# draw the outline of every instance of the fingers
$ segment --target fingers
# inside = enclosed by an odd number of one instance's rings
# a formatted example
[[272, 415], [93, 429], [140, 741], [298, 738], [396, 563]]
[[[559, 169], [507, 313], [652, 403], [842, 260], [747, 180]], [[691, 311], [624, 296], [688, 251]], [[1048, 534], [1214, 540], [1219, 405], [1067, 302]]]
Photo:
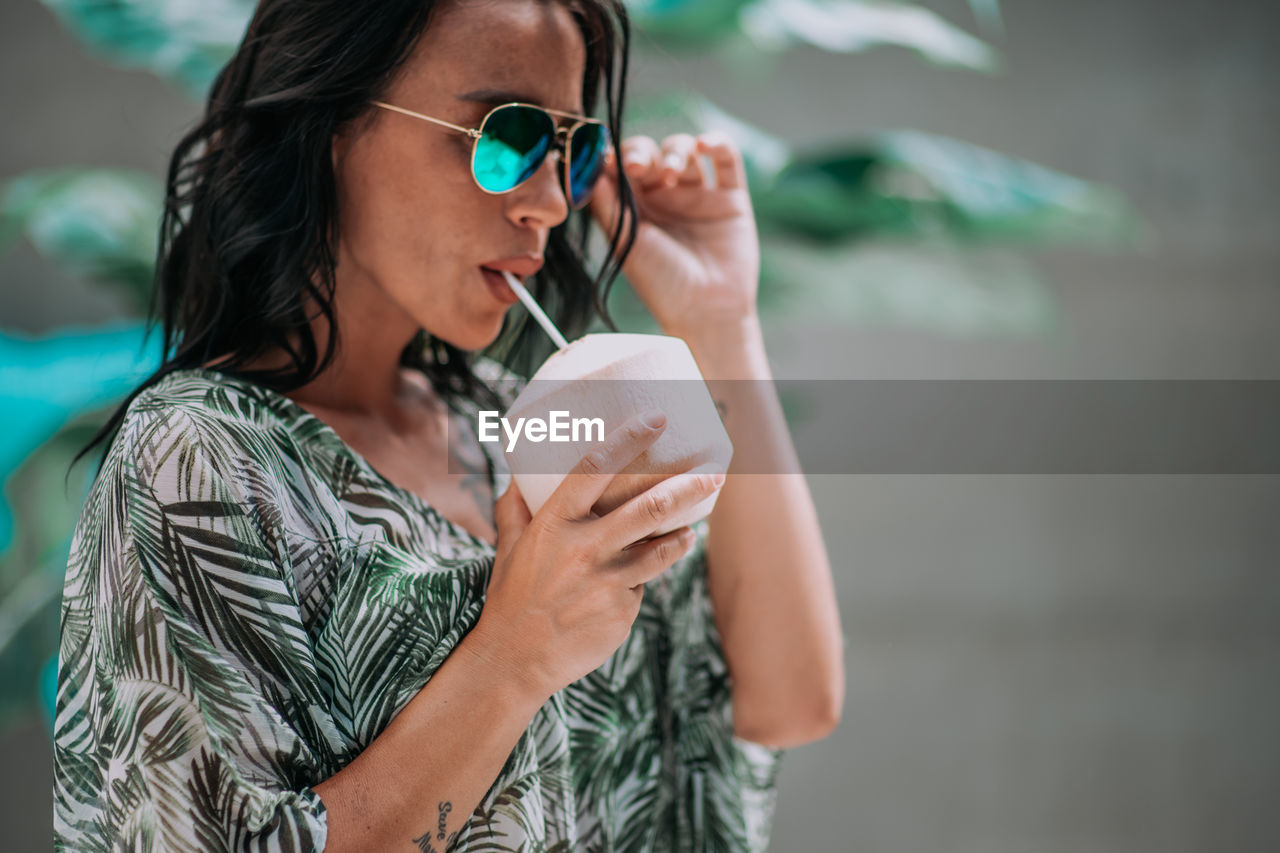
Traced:
[[716, 130], [700, 135], [698, 148], [699, 152], [709, 156], [714, 170], [716, 185], [721, 188], [729, 189], [746, 188], [747, 184], [744, 162], [738, 149], [726, 134]]
[[622, 147], [623, 169], [629, 180], [644, 190], [657, 187], [661, 182], [660, 148], [652, 138], [645, 136], [636, 136], [624, 140]]
[[661, 146], [650, 137], [640, 136], [629, 138], [623, 142], [624, 168], [629, 179], [644, 191], [677, 186], [701, 186], [705, 181], [696, 156], [697, 138], [688, 134], [676, 134], [665, 139]]
[[696, 157], [697, 139], [689, 134], [676, 134], [666, 138], [661, 145], [662, 159], [662, 181], [664, 186], [672, 186], [683, 183], [696, 185], [702, 183], [702, 176], [698, 166]]
[[602, 448], [587, 453], [569, 473], [547, 500], [543, 509], [550, 507], [552, 512], [565, 519], [576, 520], [587, 517], [615, 475], [629, 464], [654, 442], [667, 426], [665, 416], [658, 412], [650, 412], [632, 418], [605, 436]]
[[709, 131], [700, 135], [675, 134], [666, 138], [661, 145], [648, 136], [629, 137], [622, 144], [623, 168], [629, 180], [644, 190], [663, 188], [704, 186], [731, 189], [746, 187], [745, 167], [740, 154], [731, 139], [723, 132]]
[[674, 563], [689, 553], [696, 541], [696, 535], [688, 525], [660, 536], [634, 545], [625, 550], [626, 561], [618, 567], [618, 577], [629, 589], [638, 590], [646, 583], [662, 574]]
[[650, 535], [662, 526], [674, 515], [690, 508], [715, 493], [724, 481], [724, 474], [705, 470], [708, 466], [669, 477], [605, 515], [601, 522], [603, 527], [602, 540], [606, 546], [621, 549]]

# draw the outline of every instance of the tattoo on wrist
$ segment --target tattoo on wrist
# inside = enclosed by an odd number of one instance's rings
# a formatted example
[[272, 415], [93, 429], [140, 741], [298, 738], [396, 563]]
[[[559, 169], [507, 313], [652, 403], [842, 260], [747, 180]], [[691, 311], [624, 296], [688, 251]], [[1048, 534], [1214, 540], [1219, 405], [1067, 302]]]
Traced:
[[[446, 825], [447, 817], [453, 808], [451, 802], [444, 801], [438, 804], [439, 813], [434, 839], [431, 830], [412, 840], [422, 853], [444, 853], [455, 843], [459, 831], [446, 834]], [[444, 842], [438, 850], [432, 843], [433, 840]]]
[[446, 819], [452, 807], [450, 802], [441, 802], [439, 805], [438, 831], [437, 840], [444, 840], [446, 836]]

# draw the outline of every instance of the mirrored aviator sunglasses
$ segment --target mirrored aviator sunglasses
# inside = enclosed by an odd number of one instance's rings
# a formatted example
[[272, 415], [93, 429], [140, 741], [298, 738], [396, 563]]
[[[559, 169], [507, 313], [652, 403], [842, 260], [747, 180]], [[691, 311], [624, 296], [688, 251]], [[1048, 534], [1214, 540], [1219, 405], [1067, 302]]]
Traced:
[[578, 210], [586, 204], [600, 176], [609, 139], [608, 129], [600, 122], [561, 113], [554, 113], [579, 119], [567, 128], [558, 129], [551, 111], [527, 104], [506, 104], [496, 108], [486, 115], [473, 151], [472, 172], [480, 187], [491, 193], [507, 192], [522, 184], [534, 174], [552, 148], [564, 143], [562, 179], [571, 208]]
[[[511, 191], [532, 177], [551, 150], [563, 147], [561, 179], [569, 206], [576, 211], [586, 205], [603, 170], [605, 152], [611, 143], [608, 129], [598, 120], [522, 103], [501, 104], [487, 113], [478, 129], [469, 129], [375, 100], [374, 105], [464, 132], [474, 139], [471, 163], [472, 175], [478, 186], [486, 192], [497, 194]], [[557, 128], [554, 115], [576, 120], [566, 128]]]

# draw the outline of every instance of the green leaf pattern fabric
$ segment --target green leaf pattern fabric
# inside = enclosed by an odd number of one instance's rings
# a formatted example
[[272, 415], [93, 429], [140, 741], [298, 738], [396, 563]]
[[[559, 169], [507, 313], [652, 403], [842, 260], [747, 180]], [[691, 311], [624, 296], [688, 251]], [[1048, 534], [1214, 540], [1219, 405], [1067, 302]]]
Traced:
[[[311, 787], [336, 773], [363, 750], [425, 684], [479, 617], [494, 556], [493, 547], [440, 515], [421, 498], [388, 482], [323, 422], [277, 392], [212, 370], [175, 371], [136, 397], [95, 481], [75, 531], [64, 593], [55, 726], [55, 839], [57, 850], [319, 851], [327, 838], [324, 805]], [[734, 737], [728, 675], [706, 590], [705, 520], [693, 551], [646, 588], [641, 612], [627, 640], [599, 669], [551, 697], [531, 722], [451, 849], [461, 851], [760, 851], [768, 845], [782, 752]], [[499, 495], [511, 476], [495, 451], [490, 481]], [[435, 824], [433, 804], [421, 804], [424, 829]]]

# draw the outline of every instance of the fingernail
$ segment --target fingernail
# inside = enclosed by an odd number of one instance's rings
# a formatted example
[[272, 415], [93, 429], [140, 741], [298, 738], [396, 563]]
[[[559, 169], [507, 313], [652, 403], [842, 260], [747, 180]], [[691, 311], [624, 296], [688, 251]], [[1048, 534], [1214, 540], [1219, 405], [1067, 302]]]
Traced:
[[642, 417], [642, 422], [648, 427], [652, 429], [660, 428], [666, 421], [666, 417], [661, 411], [655, 410], [651, 410]]
[[720, 487], [724, 482], [726, 478], [724, 473], [720, 472], [717, 472], [712, 475], [712, 479], [713, 483], [716, 487]]
[[669, 154], [664, 159], [663, 164], [668, 168], [680, 170], [682, 167], [682, 161], [678, 154]]

